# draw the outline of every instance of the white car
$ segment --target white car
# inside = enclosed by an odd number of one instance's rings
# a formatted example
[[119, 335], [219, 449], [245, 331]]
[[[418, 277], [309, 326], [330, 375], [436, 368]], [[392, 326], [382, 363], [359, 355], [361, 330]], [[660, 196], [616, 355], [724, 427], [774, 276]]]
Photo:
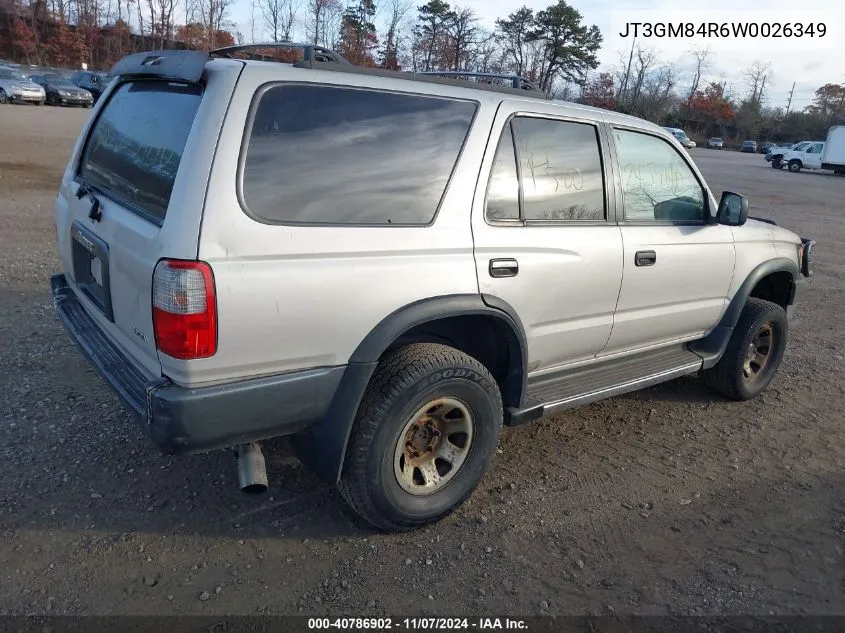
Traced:
[[664, 129], [671, 133], [681, 144], [684, 147], [688, 149], [695, 148], [697, 144], [689, 138], [683, 130], [679, 128], [665, 127]]
[[46, 94], [43, 88], [30, 80], [27, 76], [14, 68], [6, 67], [0, 67], [0, 104], [13, 103], [29, 102], [41, 105], [46, 101]]

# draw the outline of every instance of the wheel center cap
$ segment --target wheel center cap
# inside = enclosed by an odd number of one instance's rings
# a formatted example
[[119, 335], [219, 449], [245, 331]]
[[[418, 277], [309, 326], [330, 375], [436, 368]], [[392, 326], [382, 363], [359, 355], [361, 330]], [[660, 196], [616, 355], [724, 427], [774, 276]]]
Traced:
[[419, 428], [414, 434], [412, 440], [413, 447], [418, 451], [424, 451], [429, 447], [434, 435], [430, 426], [424, 425]]

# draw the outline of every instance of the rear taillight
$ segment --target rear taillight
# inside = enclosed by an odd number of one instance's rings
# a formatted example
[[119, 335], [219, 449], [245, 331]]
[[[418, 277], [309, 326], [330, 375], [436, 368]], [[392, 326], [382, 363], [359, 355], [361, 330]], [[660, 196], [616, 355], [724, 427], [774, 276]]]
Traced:
[[210, 357], [215, 354], [217, 344], [216, 301], [213, 275], [210, 266], [203, 262], [161, 260], [156, 266], [153, 277], [153, 322], [157, 350], [169, 356], [184, 360]]

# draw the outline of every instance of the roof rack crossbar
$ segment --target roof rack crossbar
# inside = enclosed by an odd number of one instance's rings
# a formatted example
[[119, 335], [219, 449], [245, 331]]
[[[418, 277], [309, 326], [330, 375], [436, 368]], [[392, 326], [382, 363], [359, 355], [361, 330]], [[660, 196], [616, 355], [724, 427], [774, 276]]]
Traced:
[[306, 43], [282, 42], [261, 43], [238, 45], [213, 50], [208, 54], [213, 57], [224, 57], [231, 58], [234, 53], [245, 51], [275, 48], [276, 49], [303, 49], [303, 59], [295, 65], [307, 67], [313, 67], [315, 62], [322, 63], [349, 65], [348, 61], [333, 50], [317, 45]]
[[425, 71], [418, 73], [425, 75], [433, 75], [445, 77], [453, 77], [457, 78], [464, 77], [469, 77], [485, 79], [501, 79], [508, 80], [514, 89], [520, 89], [530, 91], [540, 91], [535, 83], [518, 75], [498, 73], [489, 73], [469, 71]]

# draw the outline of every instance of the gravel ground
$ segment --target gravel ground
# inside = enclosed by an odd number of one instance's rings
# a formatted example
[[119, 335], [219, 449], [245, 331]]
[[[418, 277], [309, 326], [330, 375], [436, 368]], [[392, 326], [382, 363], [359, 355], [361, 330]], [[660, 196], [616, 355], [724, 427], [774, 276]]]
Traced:
[[753, 211], [818, 240], [815, 276], [793, 324], [786, 360], [770, 389], [756, 401], [737, 404], [713, 396], [692, 377], [504, 432], [500, 454], [472, 500], [442, 524], [413, 534], [381, 535], [362, 530], [346, 511], [337, 493], [302, 469], [280, 441], [266, 446], [272, 491], [256, 499], [238, 492], [233, 457], [226, 451], [176, 459], [159, 454], [65, 335], [49, 302], [49, 275], [57, 269], [52, 203], [65, 162], [88, 111], [0, 105], [0, 370], [6, 377], [0, 399], [0, 614], [253, 614], [257, 613], [444, 614], [605, 614], [845, 614], [845, 404], [840, 335], [845, 296], [845, 226], [841, 208], [845, 179], [821, 173], [774, 171], [757, 155], [696, 150], [692, 152], [714, 190], [731, 189], [749, 195]]

